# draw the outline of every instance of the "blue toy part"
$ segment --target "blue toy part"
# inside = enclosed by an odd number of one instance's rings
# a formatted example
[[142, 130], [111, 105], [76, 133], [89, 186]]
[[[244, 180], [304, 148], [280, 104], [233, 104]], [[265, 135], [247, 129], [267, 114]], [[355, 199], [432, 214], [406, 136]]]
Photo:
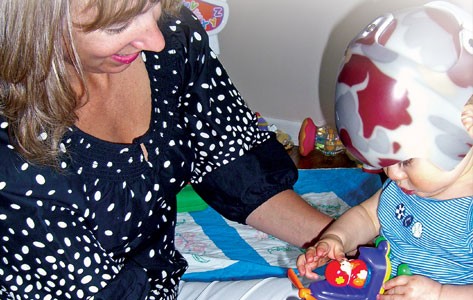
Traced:
[[344, 300], [348, 299], [361, 300], [374, 300], [378, 294], [382, 294], [384, 292], [383, 285], [390, 277], [391, 271], [391, 263], [389, 257], [390, 247], [388, 242], [383, 238], [377, 240], [376, 247], [360, 247], [358, 259], [364, 261], [369, 271], [368, 279], [363, 287], [359, 288], [353, 287], [348, 285], [340, 287], [335, 286], [331, 284], [326, 280], [314, 282], [309, 285], [312, 296], [319, 300]]

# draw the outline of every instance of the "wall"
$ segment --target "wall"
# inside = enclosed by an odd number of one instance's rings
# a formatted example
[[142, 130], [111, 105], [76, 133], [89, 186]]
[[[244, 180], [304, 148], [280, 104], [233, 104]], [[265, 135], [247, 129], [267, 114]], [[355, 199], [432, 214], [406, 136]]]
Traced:
[[[384, 12], [429, 2], [425, 0], [288, 0], [226, 0], [229, 5], [230, 13], [227, 25], [219, 35], [220, 57], [235, 84], [251, 108], [259, 112], [271, 122], [287, 132], [297, 141], [297, 134], [302, 120], [306, 117], [311, 117], [317, 125], [334, 123], [333, 97], [337, 70], [346, 45], [367, 23]], [[459, 3], [473, 12], [473, 0], [454, 0], [450, 2]]]

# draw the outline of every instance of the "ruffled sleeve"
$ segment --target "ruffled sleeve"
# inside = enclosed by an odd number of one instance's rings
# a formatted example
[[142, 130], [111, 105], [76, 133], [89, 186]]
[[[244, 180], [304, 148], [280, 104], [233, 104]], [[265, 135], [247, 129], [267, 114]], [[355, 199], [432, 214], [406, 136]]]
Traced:
[[297, 170], [283, 147], [276, 139], [274, 133], [258, 130], [256, 115], [251, 111], [230, 79], [215, 53], [210, 50], [207, 34], [198, 21], [188, 10], [183, 10], [181, 26], [172, 27], [175, 32], [171, 41], [176, 53], [182, 55], [178, 69], [182, 72], [183, 92], [180, 101], [184, 117], [184, 123], [189, 132], [194, 152], [196, 153], [191, 181], [198, 193], [213, 207], [227, 218], [244, 223], [247, 216], [267, 199], [281, 191], [291, 188], [297, 178]]

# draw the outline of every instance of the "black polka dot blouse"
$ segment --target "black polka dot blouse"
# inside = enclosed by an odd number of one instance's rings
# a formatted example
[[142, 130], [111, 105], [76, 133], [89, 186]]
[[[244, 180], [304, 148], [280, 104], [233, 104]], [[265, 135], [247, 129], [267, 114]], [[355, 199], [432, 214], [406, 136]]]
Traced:
[[0, 116], [0, 299], [176, 299], [178, 291], [178, 283], [188, 264], [174, 248], [174, 230], [176, 219], [176, 193], [190, 181], [208, 203], [227, 218], [244, 223], [247, 216], [268, 198], [283, 190], [291, 188], [297, 177], [297, 172], [292, 162], [272, 133], [258, 131], [256, 117], [247, 107], [215, 55], [209, 48], [207, 35], [198, 21], [187, 9], [183, 8], [181, 16], [168, 19], [160, 26], [166, 39], [166, 48], [160, 53], [144, 52], [142, 57], [146, 64], [152, 91], [152, 119], [148, 132], [130, 144], [110, 143], [93, 137], [73, 127], [64, 137], [61, 147], [65, 153], [61, 166], [62, 172], [30, 164], [17, 155], [8, 137], [8, 122]]

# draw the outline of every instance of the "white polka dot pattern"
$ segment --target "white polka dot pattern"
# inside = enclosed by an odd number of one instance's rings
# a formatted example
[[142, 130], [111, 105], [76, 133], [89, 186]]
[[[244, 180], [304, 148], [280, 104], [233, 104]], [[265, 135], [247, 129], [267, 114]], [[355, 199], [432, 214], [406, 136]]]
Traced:
[[[257, 121], [235, 88], [215, 55], [208, 47], [208, 38], [197, 20], [186, 12], [182, 17], [186, 21], [172, 20], [162, 28], [166, 38], [166, 48], [160, 53], [143, 53], [152, 86], [152, 122], [147, 133], [130, 144], [115, 144], [99, 140], [75, 128], [71, 128], [64, 138], [61, 148], [66, 154], [61, 164], [62, 173], [29, 164], [17, 156], [8, 140], [8, 123], [0, 116], [0, 237], [0, 299], [79, 299], [90, 298], [120, 299], [120, 292], [133, 293], [132, 299], [176, 299], [177, 283], [188, 265], [174, 247], [174, 232], [176, 208], [175, 194], [190, 181], [198, 185], [221, 167], [235, 161], [254, 147], [268, 140], [271, 135], [257, 130]], [[146, 158], [142, 146], [146, 149]]]

